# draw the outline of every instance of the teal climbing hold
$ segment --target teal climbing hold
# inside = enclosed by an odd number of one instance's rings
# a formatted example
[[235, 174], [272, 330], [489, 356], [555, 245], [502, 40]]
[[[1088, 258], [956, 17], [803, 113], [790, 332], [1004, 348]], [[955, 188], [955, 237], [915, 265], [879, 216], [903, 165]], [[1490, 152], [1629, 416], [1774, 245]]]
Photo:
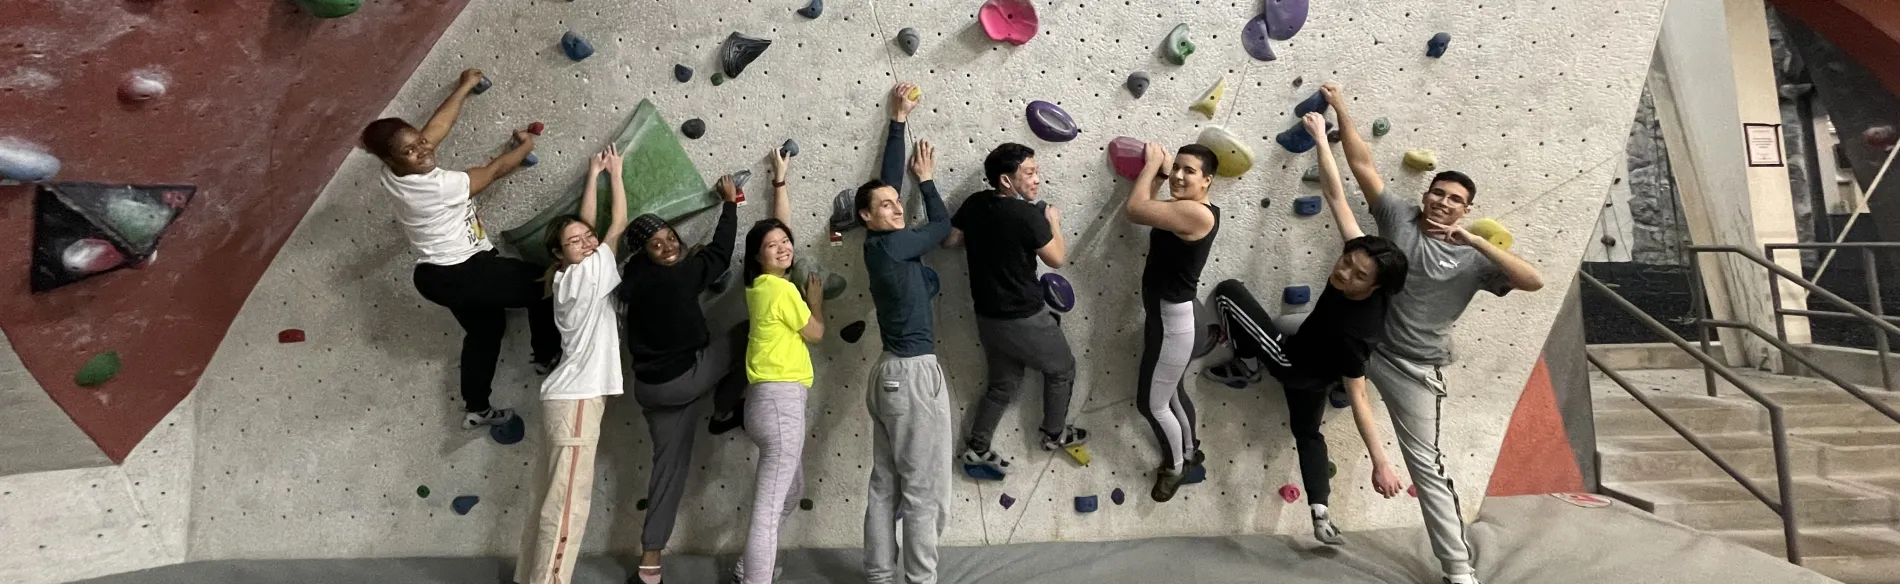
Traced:
[[115, 377], [122, 367], [122, 362], [119, 354], [115, 351], [108, 350], [97, 354], [82, 365], [75, 376], [75, 383], [82, 387], [90, 387], [99, 385]]
[[710, 77], [711, 83], [715, 86], [723, 85], [726, 80], [725, 74], [716, 72]]
[[1374, 121], [1372, 128], [1372, 134], [1376, 137], [1381, 137], [1389, 133], [1391, 129], [1391, 124], [1387, 118], [1381, 117]]
[[296, 4], [304, 11], [313, 16], [326, 19], [347, 16], [356, 12], [361, 6], [363, 0], [295, 0]]
[[1189, 27], [1185, 22], [1173, 28], [1164, 40], [1161, 48], [1164, 58], [1175, 65], [1184, 65], [1187, 57], [1193, 54], [1196, 48], [1195, 44], [1188, 38]]

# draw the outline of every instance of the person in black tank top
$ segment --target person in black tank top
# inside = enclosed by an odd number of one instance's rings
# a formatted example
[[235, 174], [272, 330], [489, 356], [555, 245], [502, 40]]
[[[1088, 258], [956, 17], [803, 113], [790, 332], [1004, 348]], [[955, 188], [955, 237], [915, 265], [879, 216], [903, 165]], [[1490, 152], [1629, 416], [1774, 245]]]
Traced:
[[[1209, 148], [1198, 145], [1183, 146], [1172, 160], [1160, 144], [1147, 144], [1145, 166], [1135, 182], [1126, 210], [1130, 222], [1151, 228], [1149, 250], [1142, 277], [1142, 297], [1145, 314], [1144, 343], [1138, 383], [1136, 405], [1155, 433], [1163, 458], [1150, 496], [1159, 503], [1171, 500], [1180, 485], [1205, 480], [1204, 456], [1195, 437], [1196, 414], [1182, 382], [1194, 350], [1195, 324], [1193, 305], [1199, 280], [1219, 227], [1219, 209], [1208, 202], [1208, 190], [1218, 169], [1218, 159]], [[1157, 200], [1154, 193], [1162, 179], [1168, 182], [1172, 200]]]

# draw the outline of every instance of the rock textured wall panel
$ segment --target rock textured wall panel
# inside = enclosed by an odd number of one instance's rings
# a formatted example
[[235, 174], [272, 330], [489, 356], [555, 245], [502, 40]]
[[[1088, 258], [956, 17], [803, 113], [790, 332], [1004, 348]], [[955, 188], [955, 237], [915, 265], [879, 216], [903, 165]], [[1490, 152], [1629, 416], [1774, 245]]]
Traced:
[[[1442, 167], [1469, 171], [1482, 186], [1472, 218], [1493, 216], [1516, 230], [1516, 250], [1543, 268], [1547, 291], [1475, 300], [1454, 335], [1463, 360], [1450, 367], [1443, 446], [1470, 515], [1482, 498], [1507, 423], [1620, 164], [1658, 28], [1662, 2], [1367, 2], [1318, 4], [1296, 38], [1275, 43], [1276, 61], [1257, 62], [1244, 51], [1239, 34], [1255, 2], [1037, 2], [1041, 32], [1022, 47], [991, 42], [976, 23], [977, 2], [831, 2], [817, 20], [796, 16], [797, 4], [735, 1], [525, 2], [473, 0], [385, 112], [420, 121], [447, 93], [457, 70], [482, 67], [496, 86], [473, 100], [439, 156], [443, 166], [471, 167], [502, 151], [510, 129], [546, 121], [537, 166], [505, 180], [479, 200], [488, 224], [512, 227], [562, 195], [640, 99], [653, 100], [671, 123], [703, 118], [705, 137], [684, 144], [705, 172], [752, 170], [759, 185], [768, 149], [794, 137], [803, 151], [791, 164], [798, 253], [843, 271], [852, 287], [826, 307], [831, 327], [874, 318], [861, 259], [861, 231], [830, 247], [823, 228], [833, 195], [872, 176], [883, 134], [885, 94], [896, 79], [919, 82], [925, 92], [909, 132], [938, 146], [938, 180], [953, 209], [981, 186], [980, 160], [995, 143], [1014, 140], [1038, 149], [1045, 197], [1063, 210], [1079, 307], [1062, 321], [1082, 366], [1071, 417], [1094, 431], [1091, 467], [1040, 450], [1030, 435], [1042, 403], [1031, 381], [995, 440], [1016, 471], [1003, 483], [955, 482], [946, 545], [1309, 530], [1305, 505], [1283, 503], [1273, 492], [1298, 478], [1280, 390], [1270, 383], [1245, 392], [1191, 378], [1212, 477], [1163, 505], [1145, 498], [1158, 458], [1153, 437], [1133, 406], [1141, 317], [1135, 288], [1147, 237], [1119, 212], [1130, 186], [1107, 165], [1105, 145], [1118, 134], [1180, 146], [1215, 124], [1245, 139], [1257, 155], [1252, 171], [1213, 186], [1224, 221], [1203, 285], [1240, 277], [1277, 312], [1300, 310], [1273, 302], [1284, 285], [1319, 285], [1340, 241], [1329, 220], [1292, 214], [1293, 198], [1318, 193], [1299, 179], [1313, 155], [1289, 156], [1273, 138], [1294, 123], [1292, 108], [1329, 78], [1345, 83], [1364, 132], [1377, 117], [1389, 117], [1393, 131], [1372, 144], [1395, 199], [1419, 197], [1426, 178], [1399, 165], [1405, 150], [1433, 148]], [[505, 447], [456, 427], [455, 370], [461, 333], [447, 311], [421, 300], [410, 283], [413, 257], [375, 180], [379, 162], [359, 152], [346, 159], [239, 315], [203, 381], [191, 548], [194, 558], [513, 554], [531, 502], [540, 438]], [[863, 381], [879, 350], [872, 330], [856, 345], [830, 337], [813, 348], [819, 376], [811, 395], [804, 461], [813, 508], [790, 517], [782, 546], [859, 546], [871, 444]], [[682, 520], [669, 551], [737, 551], [744, 537], [757, 451], [744, 436], [700, 437]], [[637, 404], [617, 397], [606, 414], [587, 549], [635, 550], [651, 452]], [[935, 330], [960, 435], [985, 378], [960, 251], [927, 258], [944, 277]], [[1368, 486], [1369, 465], [1342, 410], [1327, 421], [1338, 463], [1334, 516], [1349, 530], [1419, 523], [1415, 500], [1378, 498]], [[514, 317], [495, 385], [497, 403], [540, 416], [522, 321]], [[719, 42], [734, 31], [774, 42], [741, 76], [711, 84]], [[1048, 100], [1073, 115], [1082, 135], [1066, 144], [1038, 141], [1022, 118], [1030, 101]], [[1162, 60], [1157, 44], [1184, 21], [1199, 49], [1180, 67]], [[1224, 74], [1229, 85], [1212, 121], [1187, 107]], [[1072, 497], [1127, 491], [1128, 502], [1077, 515]], [[569, 29], [589, 39], [597, 53], [574, 63], [556, 46]], [[753, 188], [741, 224], [766, 216], [767, 188]], [[712, 300], [714, 320], [738, 319], [738, 293]], [[1439, 31], [1456, 38], [1441, 60], [1424, 56], [1426, 41]], [[1145, 97], [1134, 99], [1122, 86], [1135, 70], [1152, 76]], [[921, 33], [918, 53], [908, 57], [894, 39], [907, 26]], [[306, 330], [307, 343], [280, 346], [273, 336], [286, 327]], [[448, 509], [453, 495], [482, 496], [465, 517]], [[710, 217], [683, 223], [688, 240], [709, 236]], [[686, 84], [673, 78], [676, 63], [701, 72]], [[913, 187], [905, 187], [914, 217], [922, 215]]]

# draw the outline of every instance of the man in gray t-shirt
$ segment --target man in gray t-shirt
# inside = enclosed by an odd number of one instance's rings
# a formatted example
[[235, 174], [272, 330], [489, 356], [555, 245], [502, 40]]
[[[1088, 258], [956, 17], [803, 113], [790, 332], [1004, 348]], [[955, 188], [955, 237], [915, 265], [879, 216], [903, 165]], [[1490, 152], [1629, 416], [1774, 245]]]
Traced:
[[1369, 148], [1355, 128], [1339, 85], [1329, 82], [1320, 89], [1336, 113], [1345, 158], [1368, 203], [1381, 235], [1395, 243], [1409, 258], [1409, 271], [1403, 291], [1391, 297], [1383, 337], [1368, 361], [1367, 374], [1385, 402], [1418, 497], [1434, 555], [1441, 561], [1446, 584], [1476, 584], [1455, 490], [1438, 446], [1440, 405], [1447, 392], [1441, 367], [1453, 359], [1448, 337], [1452, 326], [1479, 290], [1501, 296], [1512, 290], [1535, 291], [1544, 285], [1535, 266], [1460, 227], [1478, 189], [1467, 175], [1453, 171], [1437, 173], [1418, 203], [1386, 194]]

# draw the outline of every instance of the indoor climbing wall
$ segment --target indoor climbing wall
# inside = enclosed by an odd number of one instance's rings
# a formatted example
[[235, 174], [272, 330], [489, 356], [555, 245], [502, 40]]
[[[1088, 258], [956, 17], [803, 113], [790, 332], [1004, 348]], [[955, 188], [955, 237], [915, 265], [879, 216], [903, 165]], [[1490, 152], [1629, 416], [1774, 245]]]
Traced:
[[[1417, 198], [1426, 177], [1399, 164], [1407, 150], [1433, 149], [1440, 167], [1468, 171], [1481, 185], [1472, 218], [1493, 217], [1516, 231], [1516, 251], [1542, 267], [1549, 291], [1477, 298], [1454, 335], [1462, 360], [1450, 367], [1443, 444], [1468, 514], [1475, 514], [1509, 418], [1613, 179], [1655, 38], [1662, 2], [1317, 2], [1298, 36], [1271, 44], [1276, 61], [1255, 60], [1243, 47], [1241, 27], [1261, 9], [1255, 2], [1038, 2], [1040, 31], [1022, 46], [992, 41], [976, 23], [978, 2], [830, 1], [815, 19], [799, 15], [797, 0], [665, 0], [546, 2], [472, 1], [386, 111], [420, 122], [446, 94], [461, 68], [480, 67], [495, 85], [470, 103], [439, 155], [443, 166], [471, 167], [502, 151], [512, 129], [545, 121], [535, 165], [480, 196], [490, 233], [522, 223], [577, 187], [589, 155], [613, 139], [644, 99], [654, 103], [670, 129], [700, 119], [704, 136], [679, 139], [706, 180], [741, 169], [754, 172], [741, 225], [768, 214], [765, 153], [790, 137], [802, 146], [791, 165], [798, 252], [844, 274], [850, 289], [825, 307], [831, 330], [870, 320], [864, 340], [820, 342], [805, 455], [810, 507], [789, 520], [783, 546], [858, 546], [871, 445], [863, 394], [867, 368], [880, 352], [861, 259], [862, 230], [829, 244], [825, 224], [833, 195], [874, 175], [889, 86], [901, 78], [924, 88], [909, 132], [938, 146], [938, 181], [952, 208], [983, 186], [979, 161], [997, 143], [1014, 140], [1038, 149], [1045, 198], [1062, 209], [1073, 265], [1061, 270], [1077, 289], [1077, 308], [1062, 320], [1082, 365], [1072, 419], [1094, 432], [1090, 467], [1039, 450], [1028, 431], [1042, 404], [1032, 381], [995, 441], [1015, 472], [1004, 482], [957, 480], [946, 542], [955, 545], [1224, 533], [1307, 532], [1306, 505], [1281, 493], [1299, 480], [1279, 389], [1270, 384], [1243, 391], [1193, 378], [1210, 478], [1163, 505], [1146, 498], [1159, 454], [1133, 403], [1141, 319], [1136, 284], [1147, 236], [1119, 212], [1131, 186], [1110, 169], [1105, 148], [1117, 135], [1181, 146], [1211, 127], [1226, 128], [1254, 152], [1253, 169], [1212, 188], [1224, 222], [1202, 285], [1240, 277], [1277, 313], [1308, 308], [1278, 303], [1284, 286], [1320, 286], [1340, 240], [1326, 216], [1297, 216], [1294, 199], [1318, 193], [1300, 178], [1314, 158], [1283, 151], [1274, 138], [1297, 122], [1290, 112], [1329, 78], [1344, 83], [1363, 132], [1383, 117], [1392, 131], [1372, 143], [1394, 199]], [[412, 256], [375, 181], [379, 162], [359, 151], [345, 161], [253, 293], [207, 371], [199, 391], [192, 557], [514, 555], [533, 487], [539, 437], [505, 446], [456, 427], [455, 371], [461, 333], [447, 311], [422, 300], [411, 286]], [[673, 551], [736, 551], [741, 545], [753, 483], [754, 446], [739, 434], [702, 438]], [[650, 450], [636, 404], [618, 397], [607, 412], [588, 548], [636, 550]], [[944, 279], [935, 330], [961, 433], [984, 377], [960, 250], [928, 258]], [[1342, 409], [1326, 425], [1338, 460], [1334, 517], [1348, 530], [1416, 524], [1416, 502], [1373, 495], [1367, 460]], [[539, 418], [522, 316], [515, 314], [496, 383], [496, 402]], [[741, 75], [713, 83], [719, 45], [734, 31], [773, 42]], [[1059, 105], [1082, 129], [1075, 141], [1051, 143], [1032, 134], [1023, 112], [1036, 99]], [[1185, 22], [1196, 51], [1178, 66], [1158, 50], [1170, 30]], [[715, 326], [740, 319], [738, 294], [709, 299]], [[1223, 77], [1227, 87], [1210, 118], [1188, 107]], [[570, 30], [595, 50], [576, 62], [560, 46]], [[683, 222], [689, 241], [710, 235], [711, 216]], [[1123, 83], [1138, 70], [1151, 78], [1144, 96], [1132, 96]], [[1425, 55], [1436, 32], [1451, 39], [1441, 59]], [[899, 45], [903, 28], [917, 30], [915, 56]], [[1078, 513], [1075, 497], [1097, 496], [1098, 511]], [[302, 342], [279, 342], [285, 329], [300, 330]], [[675, 78], [677, 64], [696, 70], [685, 83]]]

